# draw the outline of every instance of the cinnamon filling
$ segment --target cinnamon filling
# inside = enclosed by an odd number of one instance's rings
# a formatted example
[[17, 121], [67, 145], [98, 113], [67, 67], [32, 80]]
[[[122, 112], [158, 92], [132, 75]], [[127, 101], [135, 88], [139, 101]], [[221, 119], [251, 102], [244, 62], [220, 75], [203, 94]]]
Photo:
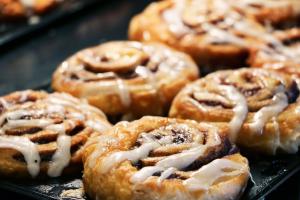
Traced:
[[[145, 167], [154, 166], [159, 162], [165, 159], [169, 156], [180, 153], [191, 148], [197, 143], [197, 145], [206, 145], [207, 142], [208, 132], [204, 131], [200, 133], [196, 130], [183, 128], [179, 126], [175, 126], [170, 128], [163, 127], [157, 130], [152, 131], [147, 133], [141, 134], [136, 143], [134, 149], [143, 145], [146, 137], [146, 141], [150, 139], [150, 140], [168, 142], [150, 152], [147, 158], [143, 158], [132, 164], [139, 170]], [[197, 159], [188, 166], [183, 169], [177, 170], [169, 175], [166, 179], [178, 179], [185, 180], [189, 178], [188, 173], [199, 169], [203, 166], [209, 163], [214, 160], [237, 152], [236, 146], [233, 146], [227, 138], [221, 138], [221, 143], [215, 146], [210, 147], [205, 151], [203, 155], [199, 155]], [[195, 138], [198, 133], [203, 137], [196, 143]], [[158, 171], [153, 174], [153, 176], [161, 176], [162, 171]]]

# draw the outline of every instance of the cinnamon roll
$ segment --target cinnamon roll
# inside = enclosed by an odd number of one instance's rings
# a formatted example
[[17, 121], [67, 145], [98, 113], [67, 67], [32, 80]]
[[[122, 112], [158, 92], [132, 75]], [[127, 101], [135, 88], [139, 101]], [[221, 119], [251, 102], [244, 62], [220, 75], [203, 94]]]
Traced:
[[244, 14], [235, 9], [228, 1], [220, 0], [168, 0], [152, 3], [145, 11], [133, 18], [130, 24], [129, 33], [130, 39], [145, 41], [160, 41], [185, 52], [191, 55], [198, 64], [208, 72], [222, 68], [245, 66], [245, 62], [248, 55], [250, 47], [259, 45], [263, 41], [273, 42], [273, 38], [269, 34], [268, 30], [255, 20], [255, 18]]
[[55, 90], [60, 91], [67, 92], [77, 97], [85, 98], [93, 105], [99, 108], [111, 117], [118, 117], [122, 116], [128, 119], [132, 119], [147, 115], [161, 115], [167, 112], [172, 100], [182, 87], [198, 77], [198, 71], [197, 67], [190, 57], [167, 47], [156, 43], [145, 43], [122, 41], [105, 43], [98, 46], [86, 49], [79, 52], [72, 56], [61, 64], [54, 74], [53, 79], [52, 86]]
[[231, 141], [248, 150], [261, 152], [267, 154], [275, 154], [279, 152], [296, 153], [300, 142], [299, 124], [300, 120], [300, 104], [297, 100], [299, 95], [299, 89], [295, 81], [290, 76], [262, 69], [243, 68], [235, 71], [231, 70], [220, 71], [209, 75], [187, 86], [178, 94], [174, 100], [170, 111], [169, 116], [200, 121], [227, 123], [230, 130]]
[[0, 177], [23, 178], [57, 177], [62, 174], [67, 175], [72, 175], [80, 173], [82, 166], [82, 157], [83, 147], [89, 137], [98, 135], [106, 130], [110, 125], [101, 111], [67, 94], [59, 93], [47, 94], [47, 92], [26, 90], [28, 91], [15, 92], [7, 95], [0, 98]]
[[88, 195], [94, 199], [142, 199], [146, 200], [163, 199], [190, 199], [236, 199], [240, 197], [247, 183], [249, 176], [249, 168], [247, 159], [239, 154], [234, 147], [229, 141], [226, 129], [221, 129], [214, 125], [205, 123], [198, 123], [194, 121], [156, 117], [144, 117], [139, 120], [130, 123], [126, 122], [118, 123], [103, 136], [90, 140], [84, 151], [84, 188]]
[[265, 45], [253, 50], [250, 57], [248, 61], [250, 66], [254, 67], [270, 69], [279, 71], [285, 73], [289, 74], [299, 79], [300, 75], [300, 29], [295, 28], [284, 31], [278, 31], [274, 32], [274, 37], [278, 40], [278, 44], [268, 45], [270, 44]]
[[9, 19], [23, 18], [34, 14], [42, 14], [48, 11], [52, 8], [57, 5], [58, 1], [59, 0], [0, 0], [0, 18]]

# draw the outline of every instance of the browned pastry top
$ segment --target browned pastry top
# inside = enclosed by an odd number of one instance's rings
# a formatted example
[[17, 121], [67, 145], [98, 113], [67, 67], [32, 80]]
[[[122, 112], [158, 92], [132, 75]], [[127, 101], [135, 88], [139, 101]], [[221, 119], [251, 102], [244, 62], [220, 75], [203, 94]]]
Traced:
[[29, 91], [16, 92], [0, 98], [0, 176], [10, 176], [14, 174], [20, 174], [23, 178], [29, 174], [34, 178], [39, 174], [47, 174], [52, 177], [60, 176], [63, 171], [69, 166], [74, 167], [75, 164], [78, 169], [76, 171], [80, 170], [82, 147], [90, 136], [100, 134], [111, 125], [106, 121], [105, 115], [99, 110], [67, 94], [59, 93], [48, 94], [44, 92]]
[[[248, 174], [247, 161], [242, 159], [229, 141], [226, 133], [226, 129], [222, 130], [215, 125], [186, 120], [172, 119], [157, 117], [143, 117], [142, 119], [129, 123], [122, 122], [118, 124], [105, 135], [94, 139], [87, 145], [84, 158], [87, 171], [91, 170], [94, 175], [111, 176], [113, 181], [121, 172], [125, 177], [118, 187], [122, 187], [124, 191], [123, 199], [130, 199], [130, 195], [144, 197], [151, 200], [155, 196], [164, 199], [171, 196], [173, 197], [182, 195], [183, 200], [190, 193], [191, 196], [195, 195], [200, 199], [216, 184], [234, 179], [235, 176], [244, 179]], [[114, 188], [106, 188], [102, 191], [100, 185], [92, 185], [91, 188], [98, 188], [103, 194], [109, 190], [114, 191]], [[116, 194], [106, 194], [120, 199], [121, 192], [116, 188]], [[172, 195], [168, 193], [172, 186], [179, 192]], [[131, 191], [129, 192], [126, 184], [132, 185]], [[228, 191], [228, 196], [235, 195], [233, 191]], [[94, 181], [86, 179], [85, 182]], [[162, 194], [156, 194], [159, 190]], [[154, 191], [150, 195], [149, 191]], [[97, 177], [101, 180], [103, 177]], [[243, 182], [240, 187], [244, 186]]]
[[[152, 105], [146, 105], [153, 103], [157, 104], [156, 110], [169, 104], [180, 88], [186, 83], [196, 79], [198, 76], [198, 70], [196, 65], [191, 58], [183, 53], [176, 51], [164, 45], [156, 43], [144, 43], [129, 41], [114, 41], [80, 51], [61, 64], [54, 74], [52, 85], [55, 90], [68, 92], [75, 96], [88, 99], [90, 103], [100, 108], [106, 113], [110, 115], [116, 115], [131, 112], [135, 109], [140, 111], [146, 109]], [[109, 97], [112, 102], [111, 106], [107, 106], [107, 100], [102, 100]]]
[[[192, 119], [199, 121], [222, 122], [228, 123], [231, 130], [231, 137], [232, 141], [236, 141], [243, 146], [259, 148], [264, 149], [263, 152], [275, 153], [278, 148], [283, 149], [288, 152], [297, 152], [298, 148], [298, 122], [300, 118], [298, 111], [299, 107], [299, 89], [295, 80], [288, 75], [283, 74], [273, 71], [263, 69], [243, 68], [245, 69], [219, 71], [208, 75], [189, 85], [178, 94], [173, 102], [170, 112], [170, 116], [173, 117]], [[265, 143], [269, 145], [260, 145]]]

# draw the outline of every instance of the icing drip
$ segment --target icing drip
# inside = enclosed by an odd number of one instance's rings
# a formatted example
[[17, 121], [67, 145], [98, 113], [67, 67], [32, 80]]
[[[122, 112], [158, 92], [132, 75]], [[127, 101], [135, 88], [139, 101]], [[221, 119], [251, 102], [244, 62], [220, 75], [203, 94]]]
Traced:
[[[223, 177], [236, 176], [246, 171], [245, 167], [242, 165], [233, 161], [223, 158], [221, 159], [217, 159], [204, 166], [192, 174], [191, 177], [184, 181], [183, 183], [188, 190], [193, 191], [204, 190], [208, 190], [210, 186], [214, 184], [219, 178]], [[231, 170], [229, 171], [224, 171], [226, 170]]]
[[37, 176], [40, 170], [40, 158], [38, 150], [36, 145], [27, 138], [23, 137], [10, 136], [10, 137], [1, 136], [0, 139], [0, 148], [10, 148], [15, 149], [22, 153], [27, 163], [27, 167], [28, 171], [32, 177], [33, 177]]
[[235, 103], [235, 105], [233, 109], [234, 115], [234, 116], [229, 123], [231, 135], [230, 133], [230, 138], [232, 142], [236, 141], [237, 135], [240, 130], [243, 123], [248, 113], [248, 108], [247, 101], [243, 94], [240, 93], [236, 88], [232, 86], [227, 86], [223, 85], [218, 87], [222, 88], [220, 89], [225, 92], [225, 94], [227, 97], [228, 98]]
[[117, 79], [117, 85], [120, 97], [121, 100], [123, 105], [127, 107], [130, 106], [131, 102], [130, 94], [128, 89], [126, 85], [123, 80], [119, 79]]
[[71, 156], [70, 150], [71, 148], [71, 137], [69, 136], [64, 135], [60, 135], [57, 140], [57, 150], [55, 153], [52, 158], [52, 162], [49, 167], [48, 171], [48, 175], [51, 177], [56, 177], [60, 176], [63, 170], [66, 166], [68, 166]]
[[285, 93], [283, 92], [279, 92], [272, 98], [273, 104], [270, 105], [262, 108], [254, 115], [253, 122], [249, 124], [250, 129], [254, 132], [257, 133], [262, 133], [265, 125], [272, 117], [276, 116], [285, 109], [288, 105], [288, 99]]

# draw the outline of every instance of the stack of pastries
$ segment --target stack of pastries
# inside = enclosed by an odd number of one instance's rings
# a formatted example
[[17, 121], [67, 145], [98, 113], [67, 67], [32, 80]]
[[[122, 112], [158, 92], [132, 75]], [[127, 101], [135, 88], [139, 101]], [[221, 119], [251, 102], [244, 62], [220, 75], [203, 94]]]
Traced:
[[[0, 98], [0, 176], [12, 177], [17, 174], [22, 178], [46, 178], [78, 174], [83, 166], [83, 179], [85, 192], [93, 199], [240, 199], [251, 175], [247, 158], [240, 153], [239, 149], [245, 150], [246, 155], [262, 155], [297, 154], [300, 143], [300, 105], [299, 101], [300, 53], [300, 3], [296, 0], [165, 0], [152, 3], [143, 12], [132, 19], [129, 26], [129, 41], [111, 41], [79, 51], [62, 62], [53, 74], [52, 87], [55, 93], [29, 90], [11, 93]], [[209, 74], [200, 78], [200, 74]]]

